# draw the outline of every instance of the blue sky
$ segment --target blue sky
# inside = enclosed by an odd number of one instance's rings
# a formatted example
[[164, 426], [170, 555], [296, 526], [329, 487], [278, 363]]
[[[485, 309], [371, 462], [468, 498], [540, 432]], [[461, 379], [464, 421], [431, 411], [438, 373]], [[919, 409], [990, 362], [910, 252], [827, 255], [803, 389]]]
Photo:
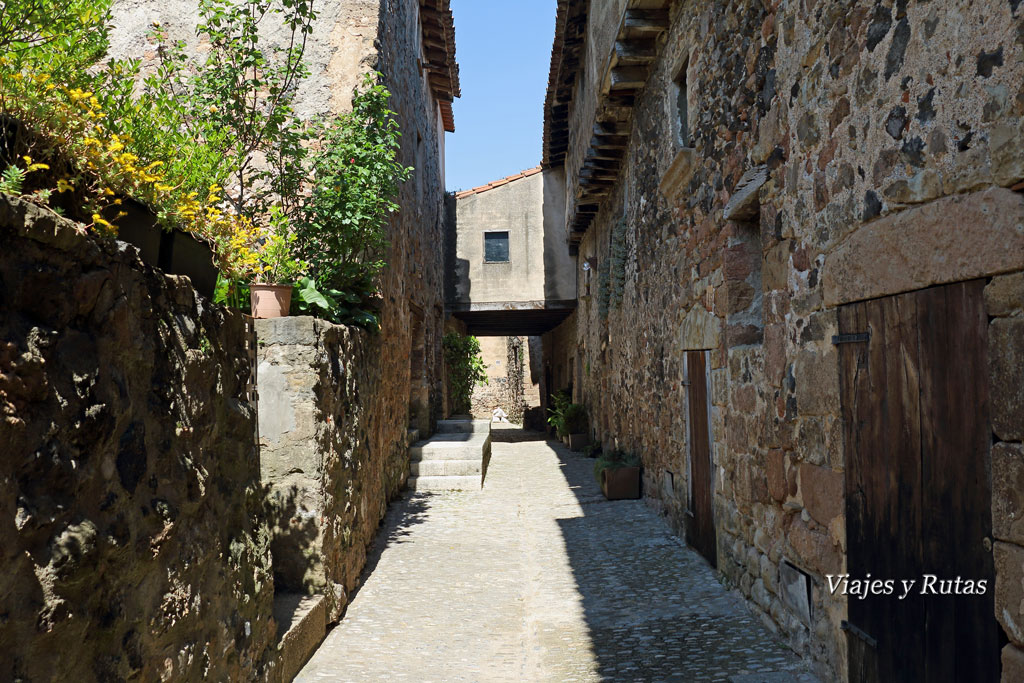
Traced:
[[461, 96], [453, 105], [456, 133], [446, 135], [446, 188], [451, 191], [468, 189], [538, 165], [541, 159], [543, 111], [555, 22], [556, 0], [520, 0], [506, 3], [493, 0], [452, 0], [456, 37], [456, 56], [460, 66]]

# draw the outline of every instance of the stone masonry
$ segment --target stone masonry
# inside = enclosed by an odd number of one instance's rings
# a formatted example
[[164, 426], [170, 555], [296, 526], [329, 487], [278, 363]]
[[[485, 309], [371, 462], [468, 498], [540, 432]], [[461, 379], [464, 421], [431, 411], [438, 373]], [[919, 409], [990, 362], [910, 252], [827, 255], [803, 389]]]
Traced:
[[405, 448], [378, 451], [387, 423], [383, 406], [397, 387], [386, 385], [380, 355], [380, 339], [364, 331], [330, 324], [307, 316], [256, 321], [259, 363], [258, 368], [261, 466], [263, 480], [270, 488], [270, 504], [274, 513], [271, 543], [276, 591], [325, 596], [328, 624], [338, 621], [366, 561], [366, 550], [390, 499], [400, 490], [410, 470]]
[[249, 399], [251, 335], [243, 316], [207, 302], [196, 294], [187, 278], [164, 275], [139, 261], [133, 246], [84, 236], [80, 227], [32, 204], [0, 194], [0, 281], [6, 294], [0, 299], [0, 441], [0, 477], [5, 493], [0, 508], [0, 650], [0, 678], [7, 680], [248, 680], [271, 665], [275, 631], [270, 609], [274, 588], [256, 442], [256, 411]]
[[[263, 414], [270, 436], [262, 474], [271, 496], [261, 482], [256, 410], [250, 401], [252, 334], [243, 317], [201, 298], [186, 279], [170, 277], [143, 265], [125, 244], [86, 238], [79, 227], [29, 204], [0, 196], [0, 278], [7, 293], [0, 301], [0, 400], [5, 418], [0, 436], [11, 456], [0, 463], [0, 478], [9, 491], [0, 535], [4, 570], [0, 584], [0, 680], [277, 680], [302, 663], [292, 656], [283, 668], [275, 634], [274, 591], [323, 594], [315, 616], [322, 622], [337, 619], [366, 559], [366, 546], [391, 497], [408, 477], [408, 428], [429, 432], [442, 411], [441, 366], [444, 133], [454, 129], [450, 101], [459, 95], [452, 17], [447, 0], [346, 0], [322, 5], [306, 56], [312, 75], [297, 96], [302, 115], [342, 112], [349, 106], [352, 89], [370, 69], [381, 73], [402, 133], [399, 162], [416, 170], [397, 197], [401, 209], [389, 217], [387, 265], [380, 282], [380, 333], [373, 335], [300, 318], [263, 328], [267, 373], [260, 397], [269, 404], [291, 402], [293, 390], [316, 393], [317, 402], [299, 418], [319, 451], [279, 450], [291, 429], [287, 415]], [[148, 70], [157, 56], [144, 36], [154, 21], [201, 53], [194, 35], [197, 1], [116, 0], [112, 9], [111, 57], [139, 57]], [[296, 379], [303, 363], [315, 380]], [[305, 458], [300, 467], [290, 467], [288, 458]]]
[[[823, 578], [846, 567], [844, 451], [837, 348], [837, 305], [945, 284], [986, 277], [993, 446], [992, 467], [996, 615], [1010, 643], [1003, 652], [1003, 681], [1024, 677], [1024, 553], [1020, 531], [1024, 365], [1021, 286], [1024, 263], [1024, 10], [1016, 1], [892, 3], [765, 0], [737, 4], [611, 0], [560, 0], [546, 116], [545, 167], [565, 167], [569, 240], [578, 248], [577, 266], [590, 262], [609, 271], [606, 315], [597, 289], [560, 328], [545, 337], [545, 356], [559, 385], [578, 387], [599, 439], [643, 454], [646, 494], [683, 532], [687, 513], [687, 410], [682, 358], [687, 350], [711, 350], [711, 429], [718, 566], [724, 581], [740, 589], [768, 623], [831, 678], [846, 676], [845, 599], [826, 590]], [[783, 559], [811, 577], [811, 598], [806, 614], [787, 601], [779, 582]], [[642, 55], [619, 42], [651, 37]]]

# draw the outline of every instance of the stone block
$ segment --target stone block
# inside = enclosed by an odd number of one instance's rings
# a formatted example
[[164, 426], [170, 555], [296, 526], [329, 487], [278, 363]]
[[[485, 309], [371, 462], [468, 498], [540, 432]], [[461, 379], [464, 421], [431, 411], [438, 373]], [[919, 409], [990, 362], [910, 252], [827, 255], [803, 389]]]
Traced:
[[784, 452], [780, 449], [771, 449], [768, 451], [766, 464], [767, 472], [767, 484], [769, 493], [774, 500], [781, 502], [785, 500], [787, 492], [787, 486], [784, 457]]
[[786, 328], [784, 324], [769, 324], [764, 327], [764, 349], [765, 375], [766, 379], [771, 386], [777, 387], [781, 385], [785, 370], [786, 360]]
[[991, 323], [989, 329], [989, 356], [990, 394], [993, 430], [1000, 439], [1006, 441], [1024, 441], [1024, 318], [998, 318]]
[[834, 518], [841, 514], [844, 503], [844, 477], [842, 473], [823, 467], [802, 463], [800, 467], [800, 490], [805, 508], [815, 521], [823, 525], [829, 525]]
[[995, 615], [1011, 641], [1018, 647], [1024, 647], [1024, 547], [997, 541], [993, 547], [996, 579], [995, 594]]
[[984, 292], [986, 311], [990, 317], [1005, 317], [1024, 313], [1024, 272], [997, 276], [986, 286]]
[[1001, 683], [1018, 683], [1024, 680], [1024, 649], [1018, 648], [1012, 644], [1008, 644], [1003, 648], [1001, 659], [1002, 666]]
[[326, 613], [326, 602], [322, 596], [310, 596], [288, 593], [275, 596], [273, 610], [275, 620], [278, 626], [278, 649], [280, 673], [280, 680], [287, 681], [294, 679], [309, 658], [325, 637], [327, 624]]
[[804, 565], [815, 570], [821, 575], [840, 573], [842, 566], [842, 558], [837, 546], [827, 534], [812, 531], [802, 519], [794, 515], [787, 538], [791, 546]]
[[1024, 444], [1000, 442], [994, 445], [992, 452], [992, 520], [993, 536], [998, 539], [1024, 546]]
[[735, 473], [734, 494], [738, 507], [742, 512], [747, 512], [754, 503], [766, 501], [768, 497], [767, 486], [764, 473], [754, 462], [752, 458], [743, 457], [737, 465]]
[[258, 340], [261, 346], [267, 346], [279, 344], [286, 345], [315, 345], [317, 340], [317, 326], [328, 324], [309, 316], [289, 316], [281, 318], [265, 319], [258, 319], [254, 321]]
[[934, 199], [942, 194], [942, 180], [938, 173], [930, 169], [926, 169], [905, 180], [898, 180], [886, 187], [883, 193], [887, 200], [897, 203], [906, 204], [912, 204], [926, 202]]
[[801, 350], [794, 361], [793, 373], [796, 380], [796, 389], [797, 407], [800, 415], [836, 415], [839, 411], [838, 356], [832, 348], [824, 352], [818, 352], [814, 350]]
[[925, 288], [931, 285], [954, 282], [1024, 269], [1024, 230], [1019, 229], [1024, 222], [1024, 196], [1002, 188], [992, 188], [982, 191], [939, 199], [917, 207], [889, 215], [860, 227], [826, 258], [822, 273], [825, 305], [830, 306]]
[[681, 342], [683, 350], [717, 349], [720, 342], [722, 324], [720, 319], [702, 306], [694, 306], [686, 316], [683, 322], [681, 332]]
[[989, 133], [989, 145], [991, 157], [991, 170], [995, 183], [1002, 186], [1010, 186], [1024, 178], [1024, 122], [1016, 128], [1003, 124], [993, 126]]
[[787, 290], [790, 255], [792, 244], [790, 240], [784, 240], [768, 250], [764, 257], [762, 268], [762, 283], [764, 291]]

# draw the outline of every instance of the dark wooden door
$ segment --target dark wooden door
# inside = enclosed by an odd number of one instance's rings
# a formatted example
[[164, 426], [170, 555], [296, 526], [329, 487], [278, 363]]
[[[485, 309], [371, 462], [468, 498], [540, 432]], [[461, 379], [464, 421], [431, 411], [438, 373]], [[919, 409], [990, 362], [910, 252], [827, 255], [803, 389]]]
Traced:
[[717, 566], [717, 552], [713, 508], [713, 469], [709, 420], [708, 351], [688, 351], [686, 355], [688, 390], [691, 491], [690, 502], [690, 518], [687, 525], [687, 542], [705, 557], [712, 566]]
[[[991, 540], [990, 428], [987, 365], [987, 322], [983, 302], [984, 280], [948, 285], [840, 307], [839, 326], [840, 335], [870, 334], [869, 341], [840, 342], [839, 348], [846, 465], [848, 572], [851, 578], [896, 579], [896, 594], [848, 599], [849, 681], [927, 681], [997, 681], [999, 677], [999, 632], [993, 609], [994, 573]], [[926, 573], [941, 579], [987, 581], [984, 595], [921, 595]], [[917, 580], [904, 600], [900, 579]]]

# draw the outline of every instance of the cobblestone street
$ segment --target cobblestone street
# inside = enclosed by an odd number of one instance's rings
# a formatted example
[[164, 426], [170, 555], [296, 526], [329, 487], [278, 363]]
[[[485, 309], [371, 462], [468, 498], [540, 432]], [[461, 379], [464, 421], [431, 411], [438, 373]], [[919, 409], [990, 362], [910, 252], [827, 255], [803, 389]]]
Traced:
[[483, 491], [437, 495], [415, 494], [392, 506], [375, 543], [363, 584], [343, 617], [299, 675], [298, 681], [562, 681], [641, 680], [768, 682], [814, 681], [797, 658], [752, 617], [737, 597], [722, 588], [705, 562], [673, 535], [661, 518], [641, 501], [605, 501], [592, 477], [592, 460], [518, 430], [495, 430], [491, 462]]

